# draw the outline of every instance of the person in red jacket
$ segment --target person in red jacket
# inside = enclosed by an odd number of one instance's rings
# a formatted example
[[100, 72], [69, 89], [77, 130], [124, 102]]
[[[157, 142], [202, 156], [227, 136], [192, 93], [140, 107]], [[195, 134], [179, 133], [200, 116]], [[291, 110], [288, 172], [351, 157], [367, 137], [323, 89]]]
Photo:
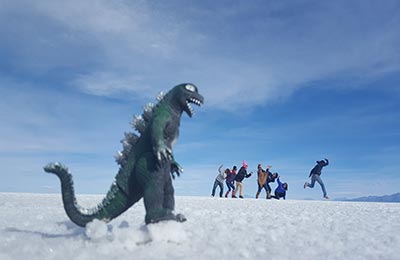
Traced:
[[225, 197], [228, 197], [231, 190], [232, 190], [232, 193], [235, 189], [235, 185], [234, 187], [236, 174], [237, 167], [235, 166], [233, 166], [233, 169], [231, 171], [227, 172], [226, 182], [227, 188], [228, 186], [228, 191], [226, 192]]

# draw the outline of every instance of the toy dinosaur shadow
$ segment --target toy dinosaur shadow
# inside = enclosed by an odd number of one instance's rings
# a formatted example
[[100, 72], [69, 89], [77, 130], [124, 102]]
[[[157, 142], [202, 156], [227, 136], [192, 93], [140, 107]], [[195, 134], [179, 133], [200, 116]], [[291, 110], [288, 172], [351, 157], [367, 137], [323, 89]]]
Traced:
[[63, 225], [71, 232], [69, 233], [57, 234], [49, 233], [38, 231], [19, 229], [21, 228], [9, 227], [4, 229], [5, 232], [14, 233], [22, 233], [34, 235], [37, 235], [43, 238], [64, 238], [81, 237], [85, 239], [88, 239], [85, 233], [85, 229], [78, 227], [71, 222], [70, 221], [66, 221], [64, 222], [60, 222], [56, 223], [59, 225]]

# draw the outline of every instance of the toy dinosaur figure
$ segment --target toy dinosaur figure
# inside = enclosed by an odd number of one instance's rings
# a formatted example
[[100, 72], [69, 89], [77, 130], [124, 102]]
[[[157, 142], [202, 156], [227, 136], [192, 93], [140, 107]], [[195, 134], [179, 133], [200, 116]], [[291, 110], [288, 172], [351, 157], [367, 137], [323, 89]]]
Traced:
[[105, 198], [97, 207], [90, 209], [84, 209], [77, 204], [74, 191], [72, 177], [67, 168], [59, 163], [51, 163], [44, 167], [45, 171], [57, 175], [61, 181], [62, 197], [65, 210], [70, 219], [76, 224], [83, 227], [94, 219], [98, 219], [107, 222], [121, 214], [143, 197], [146, 212], [145, 223], [147, 224], [165, 220], [185, 221], [187, 219], [181, 214], [174, 214], [174, 191], [171, 178], [175, 178], [175, 172], [179, 177], [182, 169], [173, 156], [172, 147], [179, 134], [180, 119], [184, 110], [191, 118], [194, 112], [190, 104], [192, 103], [200, 106], [203, 102], [203, 97], [199, 94], [196, 85], [185, 83], [176, 86], [165, 95], [161, 93], [157, 98], [158, 102], [155, 106], [150, 103], [145, 107], [142, 115], [133, 117], [132, 125], [140, 133], [140, 137], [134, 133], [125, 133], [125, 138], [121, 141], [123, 145], [123, 151], [117, 153], [116, 160], [120, 165], [120, 169]]

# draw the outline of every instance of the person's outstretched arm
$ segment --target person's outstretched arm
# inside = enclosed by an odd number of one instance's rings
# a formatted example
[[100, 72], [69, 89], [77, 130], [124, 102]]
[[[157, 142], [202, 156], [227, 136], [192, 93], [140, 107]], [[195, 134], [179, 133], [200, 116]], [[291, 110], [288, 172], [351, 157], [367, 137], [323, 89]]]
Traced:
[[223, 170], [223, 168], [222, 170], [223, 166], [222, 163], [218, 169], [218, 170], [222, 175]]
[[325, 157], [325, 162], [324, 166], [327, 166], [329, 164], [329, 160], [326, 158]]

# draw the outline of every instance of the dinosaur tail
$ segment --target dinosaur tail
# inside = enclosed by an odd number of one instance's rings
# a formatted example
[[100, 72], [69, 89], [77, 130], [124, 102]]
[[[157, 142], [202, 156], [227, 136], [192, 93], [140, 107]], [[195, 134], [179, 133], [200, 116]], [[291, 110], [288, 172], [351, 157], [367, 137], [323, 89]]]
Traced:
[[59, 163], [51, 163], [44, 167], [44, 170], [49, 173], [52, 173], [58, 176], [61, 182], [62, 199], [66, 213], [71, 220], [73, 222], [79, 226], [84, 227], [90, 222], [95, 219], [98, 219], [107, 222], [121, 214], [129, 208], [134, 203], [127, 198], [127, 197], [114, 182], [103, 201], [93, 208], [88, 209], [80, 207], [77, 203], [74, 190], [72, 177], [67, 168]]

